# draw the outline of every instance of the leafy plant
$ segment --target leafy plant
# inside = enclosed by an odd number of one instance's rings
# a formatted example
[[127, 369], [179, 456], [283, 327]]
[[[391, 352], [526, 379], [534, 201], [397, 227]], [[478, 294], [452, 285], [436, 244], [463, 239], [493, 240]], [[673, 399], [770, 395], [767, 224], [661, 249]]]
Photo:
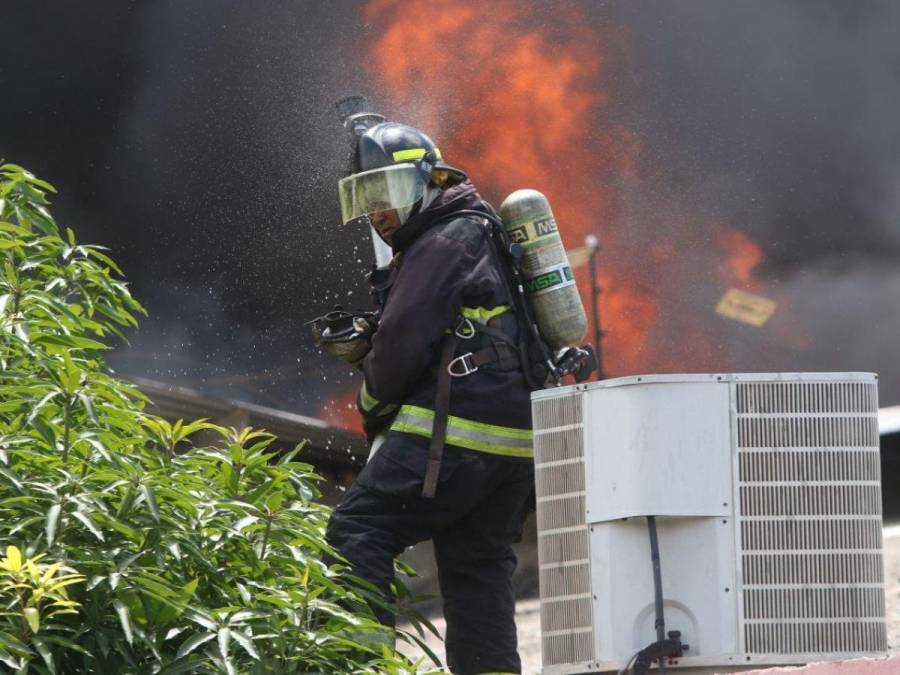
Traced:
[[[21, 673], [297, 673], [406, 672], [416, 668], [392, 649], [393, 633], [375, 621], [368, 603], [378, 601], [375, 591], [322, 561], [334, 555], [323, 539], [329, 509], [316, 502], [318, 478], [310, 466], [296, 460], [301, 447], [279, 456], [270, 448], [274, 437], [262, 431], [228, 429], [203, 421], [171, 424], [144, 411], [144, 395], [106, 370], [101, 356], [108, 338], [121, 335], [144, 310], [129, 292], [119, 269], [100, 247], [78, 244], [71, 229], [62, 238], [46, 205], [51, 186], [16, 165], [0, 166], [0, 523], [0, 544], [7, 552], [0, 568], [0, 662]], [[201, 430], [218, 438], [213, 444], [185, 449], [194, 433]]]
[[8, 546], [5, 558], [0, 559], [0, 597], [7, 611], [0, 612], [1, 616], [12, 617], [19, 622], [23, 629], [28, 629], [35, 634], [39, 632], [42, 621], [61, 614], [77, 614], [78, 603], [69, 599], [66, 587], [84, 581], [84, 577], [63, 567], [62, 563], [46, 564], [38, 562], [46, 555], [39, 555], [32, 558], [23, 559], [21, 552], [16, 546]]

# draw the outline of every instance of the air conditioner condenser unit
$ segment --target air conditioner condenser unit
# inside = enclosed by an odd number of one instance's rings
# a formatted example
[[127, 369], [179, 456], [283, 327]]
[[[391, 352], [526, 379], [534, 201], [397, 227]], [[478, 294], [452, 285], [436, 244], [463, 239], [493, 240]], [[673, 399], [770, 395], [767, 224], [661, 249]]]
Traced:
[[647, 517], [654, 516], [660, 556], [665, 629], [679, 631], [687, 651], [665, 664], [672, 672], [719, 672], [884, 653], [887, 648], [883, 567], [877, 388], [876, 375], [863, 373], [656, 375], [623, 378], [534, 392], [532, 396], [535, 449], [543, 675], [616, 672], [656, 638], [656, 611]]

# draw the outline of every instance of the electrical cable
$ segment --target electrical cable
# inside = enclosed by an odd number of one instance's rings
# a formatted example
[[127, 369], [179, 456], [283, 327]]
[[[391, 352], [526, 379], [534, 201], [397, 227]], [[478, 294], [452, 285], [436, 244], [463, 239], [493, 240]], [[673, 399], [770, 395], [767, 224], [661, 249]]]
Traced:
[[617, 673], [617, 675], [626, 675], [629, 671], [633, 663], [643, 650], [640, 650], [630, 657], [626, 663]]
[[[657, 641], [661, 642], [665, 640], [665, 627], [663, 597], [659, 548], [655, 516], [647, 516], [653, 570], [655, 613], [655, 625]], [[665, 675], [665, 657], [659, 657], [659, 669], [660, 675]]]

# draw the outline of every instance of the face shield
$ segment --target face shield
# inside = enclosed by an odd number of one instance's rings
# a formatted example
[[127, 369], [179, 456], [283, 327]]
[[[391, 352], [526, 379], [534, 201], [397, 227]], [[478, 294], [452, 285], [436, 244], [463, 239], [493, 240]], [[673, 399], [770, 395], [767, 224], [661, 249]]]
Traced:
[[385, 167], [351, 175], [339, 181], [339, 194], [343, 223], [360, 222], [371, 225], [386, 242], [390, 243], [390, 236], [405, 222], [416, 203], [423, 199], [426, 187], [425, 182], [417, 167], [413, 164], [404, 163]]

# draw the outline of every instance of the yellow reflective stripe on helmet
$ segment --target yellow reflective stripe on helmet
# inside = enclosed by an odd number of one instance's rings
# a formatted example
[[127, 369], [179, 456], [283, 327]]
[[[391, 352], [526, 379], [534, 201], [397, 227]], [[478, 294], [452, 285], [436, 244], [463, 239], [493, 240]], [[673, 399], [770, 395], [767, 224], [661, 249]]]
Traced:
[[467, 319], [479, 321], [480, 323], [487, 324], [490, 319], [503, 314], [510, 309], [510, 305], [500, 305], [491, 309], [487, 309], [483, 307], [463, 307], [461, 311], [462, 315]]
[[[531, 458], [533, 454], [531, 430], [506, 427], [468, 420], [450, 415], [448, 419], [446, 440], [447, 444], [492, 454], [514, 457]], [[403, 405], [391, 427], [392, 431], [403, 432], [431, 438], [434, 415], [432, 410], [416, 406]]]
[[[420, 159], [427, 153], [426, 148], [411, 148], [413, 149], [399, 150], [392, 153], [394, 163]], [[441, 159], [442, 157], [440, 150], [435, 147], [434, 152], [437, 159]]]
[[[368, 392], [366, 385], [364, 381], [359, 391], [359, 396], [358, 398], [360, 406], [365, 413], [369, 413], [379, 406], [380, 402]], [[378, 412], [377, 415], [384, 415], [392, 412], [398, 408], [395, 404], [384, 406], [384, 410]]]

